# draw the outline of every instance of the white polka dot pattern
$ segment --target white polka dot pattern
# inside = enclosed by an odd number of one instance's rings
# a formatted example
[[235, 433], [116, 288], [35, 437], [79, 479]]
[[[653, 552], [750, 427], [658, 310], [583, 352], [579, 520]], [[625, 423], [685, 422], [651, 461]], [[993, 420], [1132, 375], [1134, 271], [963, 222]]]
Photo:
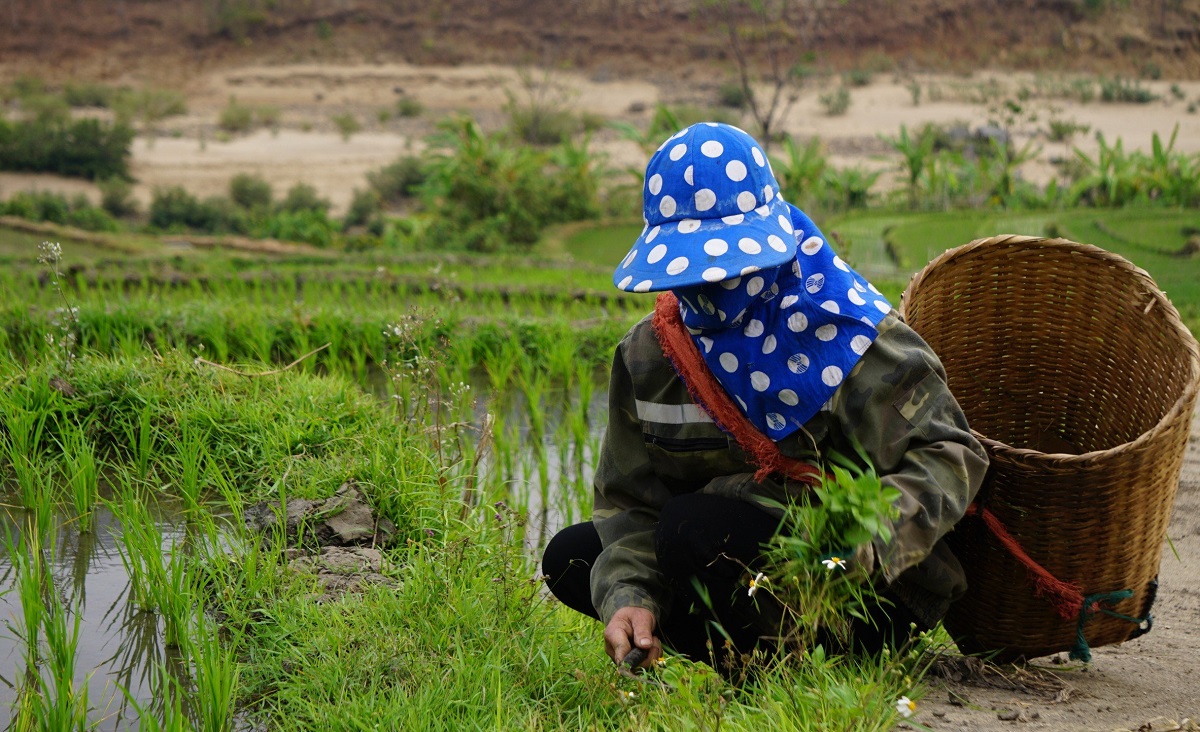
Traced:
[[877, 324], [892, 308], [876, 289], [838, 257], [831, 243], [805, 214], [785, 201], [760, 145], [744, 132], [724, 124], [700, 123], [674, 134], [649, 160], [642, 192], [644, 228], [614, 272], [613, 282], [624, 291], [674, 290], [681, 301], [680, 315], [713, 373], [755, 426], [773, 439], [781, 439], [802, 426], [833, 396], [874, 340]]
[[[891, 305], [870, 293], [861, 277], [847, 266], [843, 271], [829, 243], [801, 213], [793, 218], [794, 239], [801, 243], [791, 264], [764, 269], [751, 276], [722, 280], [720, 289], [701, 288], [719, 306], [738, 312], [736, 329], [725, 326], [702, 329], [715, 340], [712, 371], [728, 392], [747, 405], [746, 415], [759, 429], [777, 439], [802, 426], [834, 394], [875, 339], [875, 324]], [[735, 239], [727, 236], [721, 239], [732, 253], [751, 254], [756, 246], [767, 252], [761, 238], [746, 235]], [[717, 362], [715, 353], [729, 356]]]
[[[666, 268], [683, 257], [693, 265], [707, 256], [708, 264], [732, 275], [778, 266], [791, 259], [796, 247], [790, 221], [790, 206], [781, 197], [769, 164], [757, 142], [744, 132], [730, 125], [701, 123], [676, 133], [652, 156], [646, 170], [643, 213], [647, 226], [631, 249], [641, 252], [621, 264], [628, 272], [614, 273], [614, 284], [632, 273], [635, 281], [652, 280], [655, 291], [703, 284], [706, 269], [697, 266]], [[721, 255], [697, 251], [713, 238], [725, 239], [730, 245]], [[653, 250], [644, 243], [665, 244], [669, 249], [652, 260], [648, 257]], [[686, 236], [697, 232], [704, 238], [693, 239]], [[729, 227], [737, 227], [737, 232], [728, 232]]]

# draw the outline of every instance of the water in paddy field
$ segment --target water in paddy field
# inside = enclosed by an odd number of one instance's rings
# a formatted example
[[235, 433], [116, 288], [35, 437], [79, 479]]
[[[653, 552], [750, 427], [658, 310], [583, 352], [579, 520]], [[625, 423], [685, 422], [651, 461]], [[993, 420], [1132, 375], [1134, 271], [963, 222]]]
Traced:
[[[74, 680], [78, 688], [87, 685], [90, 708], [89, 721], [97, 722], [94, 729], [106, 731], [138, 729], [138, 716], [122, 689], [146, 709], [153, 708], [152, 679], [161, 667], [186, 679], [186, 669], [180, 668], [174, 651], [164, 646], [162, 629], [156, 613], [139, 609], [128, 601], [130, 583], [118, 549], [120, 523], [102, 503], [96, 507], [94, 531], [79, 533], [63, 514], [56, 516], [57, 534], [43, 548], [54, 589], [69, 612], [68, 629], [77, 611], [80, 618]], [[6, 548], [0, 548], [0, 635], [0, 717], [11, 711], [26, 670], [21, 601], [15, 586], [16, 573]], [[169, 508], [161, 508], [155, 513], [165, 548], [182, 539], [186, 530], [181, 516]], [[28, 513], [21, 509], [0, 509], [0, 536], [5, 529], [16, 539]], [[13, 504], [15, 500], [0, 496], [0, 504]]]
[[[491, 387], [484, 373], [472, 374], [468, 403], [458, 412], [446, 411], [442, 423], [458, 425], [445, 431], [463, 443], [470, 442], [481, 451], [474, 473], [479, 501], [497, 502], [525, 516], [524, 543], [535, 556], [553, 535], [564, 526], [591, 519], [592, 481], [608, 416], [607, 371], [597, 370], [589, 384], [568, 387], [560, 383], [549, 384], [543, 394], [531, 395], [515, 383], [498, 390]], [[393, 400], [393, 392], [387, 374], [377, 368], [368, 373], [367, 388], [380, 399]]]
[[[599, 375], [592, 383], [570, 387], [551, 384], [534, 396], [516, 387], [493, 392], [485, 379], [473, 380], [471, 392], [459, 413], [445, 417], [447, 442], [482, 447], [477, 457], [465, 463], [475, 477], [468, 499], [480, 505], [484, 520], [512, 521], [508, 509], [524, 517], [523, 530], [518, 535], [533, 558], [539, 556], [542, 547], [562, 526], [590, 519], [594, 468], [607, 419], [607, 389]], [[152, 713], [157, 705], [155, 676], [163, 669], [187, 686], [188, 670], [174, 649], [166, 646], [159, 613], [141, 609], [130, 600], [130, 580], [120, 553], [121, 525], [103, 501], [95, 506], [93, 531], [81, 533], [66, 514], [56, 515], [54, 541], [46, 541], [43, 551], [56, 593], [68, 611], [68, 630], [76, 612], [80, 620], [74, 679], [77, 687], [87, 686], [92, 729], [108, 732], [139, 729], [138, 714], [129, 697]], [[17, 540], [30, 512], [12, 507], [20, 503], [18, 497], [0, 495], [0, 719], [9, 715], [25, 678], [26, 664], [22, 608], [13, 561], [2, 541], [5, 529]], [[166, 502], [152, 509], [164, 554], [188, 535], [183, 512]], [[390, 400], [385, 381], [372, 383], [373, 393]]]

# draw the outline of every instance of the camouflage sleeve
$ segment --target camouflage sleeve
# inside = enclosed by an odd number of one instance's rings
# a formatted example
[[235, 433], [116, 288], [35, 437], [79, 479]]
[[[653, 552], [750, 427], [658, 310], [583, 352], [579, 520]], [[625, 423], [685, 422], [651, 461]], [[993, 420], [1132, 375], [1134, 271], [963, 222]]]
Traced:
[[883, 483], [902, 492], [896, 504], [901, 514], [893, 524], [892, 539], [886, 543], [877, 538], [874, 542], [878, 570], [886, 582], [892, 583], [901, 573], [925, 559], [939, 540], [959, 521], [980, 487], [988, 464], [985, 451], [969, 430], [965, 416], [947, 386], [944, 369], [931, 348], [893, 313], [879, 324], [879, 335], [831, 401], [832, 415], [845, 434], [857, 440], [869, 456]]
[[604, 548], [591, 570], [591, 589], [593, 604], [606, 624], [618, 609], [630, 606], [648, 608], [660, 620], [668, 610], [671, 597], [663, 576], [659, 571], [654, 545], [654, 530], [662, 507], [671, 495], [656, 474], [647, 453], [641, 427], [637, 416], [632, 378], [624, 355], [627, 341], [617, 348], [610, 379], [608, 425], [602, 443], [594, 481], [595, 488], [593, 522]]

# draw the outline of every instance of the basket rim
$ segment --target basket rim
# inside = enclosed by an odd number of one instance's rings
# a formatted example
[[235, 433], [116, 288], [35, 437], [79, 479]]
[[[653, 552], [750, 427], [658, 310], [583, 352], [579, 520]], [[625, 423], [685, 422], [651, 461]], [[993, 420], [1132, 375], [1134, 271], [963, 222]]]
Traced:
[[1126, 270], [1143, 284], [1150, 298], [1144, 312], [1156, 306], [1164, 309], [1170, 326], [1178, 335], [1189, 356], [1191, 375], [1181, 394], [1155, 425], [1130, 441], [1107, 448], [1078, 454], [1066, 453], [1047, 453], [1032, 449], [1015, 447], [972, 430], [972, 434], [990, 449], [1031, 465], [1041, 462], [1057, 465], [1094, 462], [1098, 458], [1140, 449], [1182, 418], [1190, 422], [1200, 388], [1200, 343], [1184, 324], [1177, 310], [1149, 274], [1122, 256], [1093, 245], [1075, 242], [1067, 239], [1009, 234], [974, 239], [967, 244], [944, 251], [912, 276], [902, 295], [899, 310], [901, 318], [906, 320], [906, 309], [911, 295], [935, 269], [959, 258], [969, 256], [979, 249], [1001, 245], [1019, 245], [1066, 249], [1080, 253]]

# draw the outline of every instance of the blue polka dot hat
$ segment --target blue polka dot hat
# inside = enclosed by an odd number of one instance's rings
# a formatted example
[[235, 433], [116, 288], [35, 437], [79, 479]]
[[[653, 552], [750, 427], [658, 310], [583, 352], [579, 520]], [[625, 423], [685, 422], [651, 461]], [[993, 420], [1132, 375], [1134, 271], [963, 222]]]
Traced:
[[742, 276], [791, 261], [796, 257], [796, 240], [788, 206], [781, 196], [765, 153], [751, 136], [734, 126], [710, 122], [692, 125], [669, 138], [649, 160], [643, 192], [645, 228], [614, 272], [613, 283], [622, 290], [640, 292], [671, 290]]

